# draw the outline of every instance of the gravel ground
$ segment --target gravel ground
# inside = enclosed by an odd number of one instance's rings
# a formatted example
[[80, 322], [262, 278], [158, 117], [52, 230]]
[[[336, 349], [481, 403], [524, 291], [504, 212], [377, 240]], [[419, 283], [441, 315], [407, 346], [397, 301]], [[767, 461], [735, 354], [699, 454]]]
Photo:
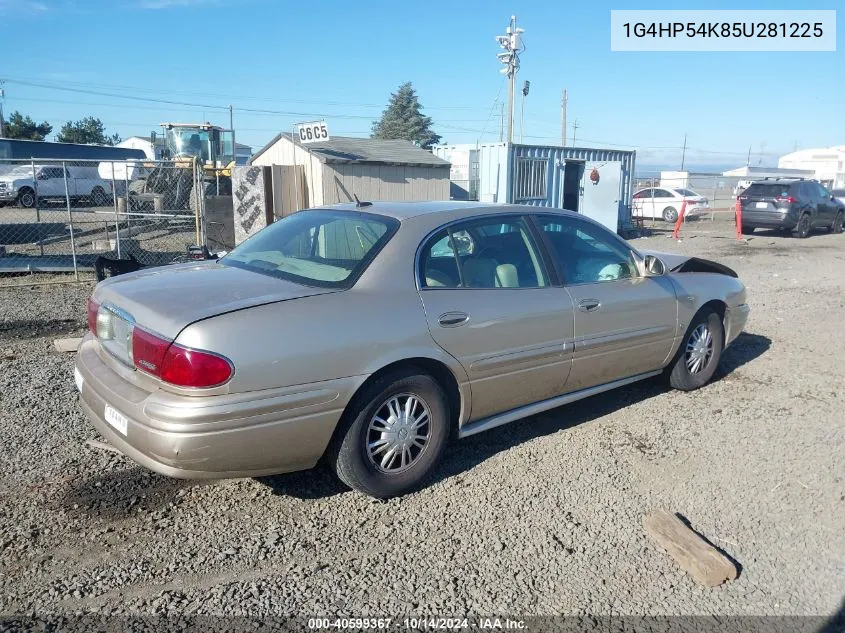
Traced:
[[[656, 380], [637, 384], [452, 444], [433, 484], [417, 493], [382, 503], [344, 489], [323, 469], [263, 479], [198, 483], [168, 479], [149, 473], [122, 456], [89, 448], [84, 441], [97, 436], [80, 413], [72, 376], [73, 356], [52, 351], [54, 336], [82, 334], [88, 286], [0, 289], [0, 586], [0, 614], [148, 614], [215, 615], [538, 614], [681, 614], [828, 615], [842, 608], [845, 591], [845, 382], [842, 319], [845, 314], [845, 235], [817, 235], [803, 241], [763, 233], [743, 244], [729, 238], [730, 227], [717, 223], [686, 225], [679, 243], [660, 235], [634, 241], [639, 247], [709, 256], [735, 268], [747, 285], [753, 313], [746, 332], [723, 357], [717, 381], [695, 393], [672, 392]], [[677, 512], [742, 565], [739, 579], [712, 590], [699, 587], [645, 537], [642, 515], [658, 507]]]

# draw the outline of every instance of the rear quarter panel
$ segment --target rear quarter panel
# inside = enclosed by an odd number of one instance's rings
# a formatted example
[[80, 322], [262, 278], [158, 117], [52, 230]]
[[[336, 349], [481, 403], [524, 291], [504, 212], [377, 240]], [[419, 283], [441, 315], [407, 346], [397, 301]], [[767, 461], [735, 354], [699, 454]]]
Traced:
[[355, 285], [348, 290], [249, 308], [202, 320], [186, 327], [176, 339], [178, 343], [223, 354], [233, 362], [236, 373], [228, 386], [230, 393], [299, 385], [352, 376], [366, 377], [391, 363], [414, 357], [422, 357], [442, 362], [450, 369], [460, 385], [467, 382], [466, 374], [458, 362], [436, 345], [430, 334], [414, 279], [414, 257], [419, 236], [416, 230], [400, 230], [372, 263]]

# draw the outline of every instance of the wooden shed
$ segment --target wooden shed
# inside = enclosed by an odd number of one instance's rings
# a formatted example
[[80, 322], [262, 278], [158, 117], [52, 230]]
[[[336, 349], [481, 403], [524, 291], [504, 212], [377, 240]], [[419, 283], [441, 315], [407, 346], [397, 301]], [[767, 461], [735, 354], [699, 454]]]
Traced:
[[302, 144], [288, 133], [282, 133], [255, 153], [250, 160], [251, 165], [272, 167], [274, 200], [277, 215], [285, 215], [293, 210], [330, 204], [353, 201], [356, 195], [361, 200], [423, 201], [428, 200], [448, 200], [450, 185], [450, 163], [408, 141], [342, 137], [333, 137], [325, 142]]

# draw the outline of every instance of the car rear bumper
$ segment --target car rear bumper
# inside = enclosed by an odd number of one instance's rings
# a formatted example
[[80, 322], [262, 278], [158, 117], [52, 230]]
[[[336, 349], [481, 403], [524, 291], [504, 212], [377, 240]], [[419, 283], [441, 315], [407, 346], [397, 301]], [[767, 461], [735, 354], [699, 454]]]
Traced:
[[[347, 403], [365, 377], [355, 377], [267, 391], [211, 396], [179, 396], [162, 391], [146, 392], [122, 377], [100, 357], [99, 345], [89, 334], [84, 339], [77, 353], [76, 367], [82, 380], [80, 402], [84, 412], [91, 423], [110, 443], [140, 465], [166, 476], [190, 479], [207, 479], [258, 476], [306, 469], [314, 466], [325, 450]], [[105, 412], [107, 405], [118, 412], [125, 422], [125, 429], [107, 422]]]
[[798, 220], [798, 215], [789, 210], [777, 211], [756, 211], [752, 209], [747, 210], [743, 209], [742, 214], [742, 225], [757, 228], [774, 228], [791, 229], [795, 228]]

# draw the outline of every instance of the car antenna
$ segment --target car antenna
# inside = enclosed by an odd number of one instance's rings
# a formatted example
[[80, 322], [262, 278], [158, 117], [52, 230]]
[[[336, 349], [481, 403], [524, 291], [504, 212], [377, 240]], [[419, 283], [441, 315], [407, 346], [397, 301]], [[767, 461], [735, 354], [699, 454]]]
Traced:
[[365, 207], [372, 206], [372, 202], [364, 201], [365, 202], [360, 201], [357, 195], [358, 194], [353, 194], [356, 203], [356, 207], [359, 208]]

